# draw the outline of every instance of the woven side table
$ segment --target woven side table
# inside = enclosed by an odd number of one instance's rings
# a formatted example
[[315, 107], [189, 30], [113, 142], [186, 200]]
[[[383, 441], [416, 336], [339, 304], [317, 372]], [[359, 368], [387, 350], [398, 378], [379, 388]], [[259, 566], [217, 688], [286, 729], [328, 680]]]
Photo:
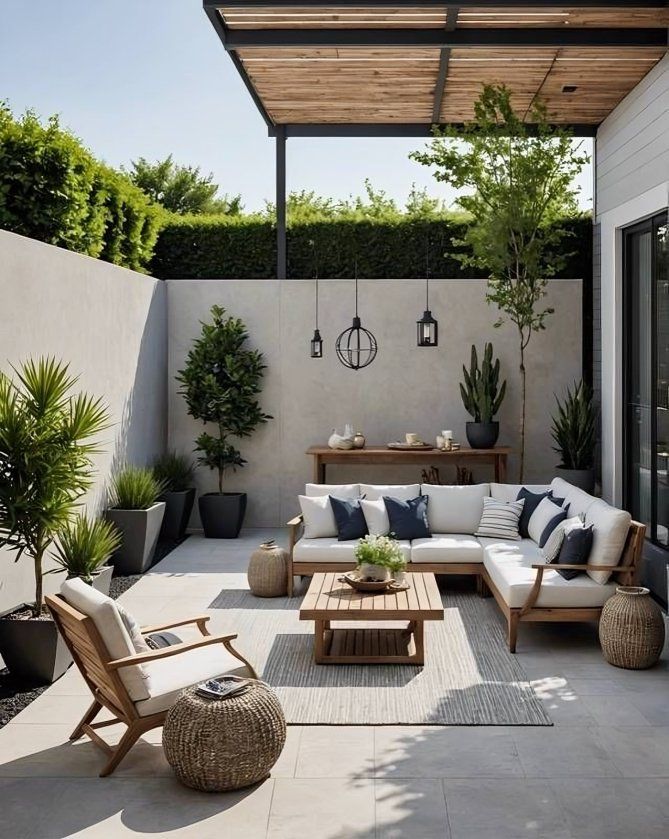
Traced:
[[271, 597], [286, 596], [288, 588], [288, 553], [272, 542], [267, 542], [260, 545], [258, 549], [254, 551], [250, 559], [247, 574], [249, 588], [254, 595], [261, 597]]
[[663, 649], [665, 635], [664, 620], [660, 609], [652, 599], [647, 588], [632, 586], [621, 586], [616, 589], [616, 594], [605, 603], [602, 612], [599, 627], [599, 637], [605, 659], [612, 665], [627, 669], [646, 669], [657, 663]]
[[282, 751], [286, 736], [286, 724], [282, 709], [274, 692], [262, 682], [251, 681], [250, 689], [240, 696], [224, 699], [209, 699], [198, 696], [194, 687], [184, 690], [168, 713], [163, 727], [163, 746], [166, 757], [177, 777], [183, 784], [194, 789], [210, 792], [238, 789], [252, 785], [266, 778]]

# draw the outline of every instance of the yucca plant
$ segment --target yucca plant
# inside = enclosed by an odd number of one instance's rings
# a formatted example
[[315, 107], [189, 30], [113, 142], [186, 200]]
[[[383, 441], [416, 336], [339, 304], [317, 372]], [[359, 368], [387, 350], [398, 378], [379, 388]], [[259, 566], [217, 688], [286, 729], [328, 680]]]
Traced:
[[92, 439], [109, 426], [107, 409], [101, 400], [82, 392], [72, 393], [78, 378], [69, 374], [69, 365], [48, 357], [35, 360], [28, 360], [10, 376], [0, 372], [0, 544], [15, 552], [17, 561], [24, 554], [33, 560], [35, 579], [35, 601], [32, 612], [37, 617], [42, 610], [43, 588], [43, 560], [57, 535], [67, 527], [81, 498], [92, 484], [92, 457], [99, 451]]
[[113, 476], [111, 492], [111, 508], [126, 510], [146, 510], [154, 504], [165, 489], [164, 483], [155, 477], [153, 470], [147, 467], [128, 466]]
[[192, 488], [194, 469], [192, 462], [185, 455], [175, 452], [168, 452], [155, 460], [152, 467], [154, 477], [163, 484], [163, 492], [182, 492]]
[[479, 370], [478, 357], [475, 345], [471, 347], [470, 371], [463, 365], [464, 384], [460, 382], [460, 390], [464, 406], [467, 411], [477, 423], [487, 423], [492, 422], [500, 407], [506, 393], [506, 379], [499, 387], [500, 363], [499, 359], [493, 360], [493, 347], [492, 343], [485, 343], [482, 365]]
[[104, 565], [121, 543], [121, 535], [112, 523], [98, 519], [92, 519], [82, 514], [74, 520], [69, 522], [59, 534], [55, 547], [55, 560], [58, 570], [65, 570], [68, 577], [79, 577], [90, 583], [95, 572]]
[[567, 388], [567, 393], [563, 403], [556, 395], [557, 412], [554, 416], [551, 433], [556, 445], [553, 450], [561, 455], [562, 467], [575, 470], [585, 470], [593, 468], [596, 437], [596, 411], [593, 404], [592, 391], [585, 382], [574, 382], [573, 390]]

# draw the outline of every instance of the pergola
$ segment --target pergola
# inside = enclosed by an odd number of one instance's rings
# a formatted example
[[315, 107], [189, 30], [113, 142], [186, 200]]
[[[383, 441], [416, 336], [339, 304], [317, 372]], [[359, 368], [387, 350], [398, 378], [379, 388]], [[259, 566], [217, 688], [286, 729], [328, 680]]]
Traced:
[[461, 0], [458, 4], [435, 0], [332, 0], [325, 2], [270, 0], [204, 0], [204, 9], [276, 142], [277, 278], [286, 277], [286, 193], [285, 146], [287, 137], [430, 136], [433, 124], [458, 126], [473, 118], [473, 105], [483, 84], [505, 84], [512, 92], [514, 107], [529, 119], [533, 102], [540, 96], [553, 123], [571, 128], [576, 136], [593, 136], [601, 122], [666, 53], [669, 12], [667, 0], [646, 0], [640, 3], [575, 0], [565, 4], [556, 0]]

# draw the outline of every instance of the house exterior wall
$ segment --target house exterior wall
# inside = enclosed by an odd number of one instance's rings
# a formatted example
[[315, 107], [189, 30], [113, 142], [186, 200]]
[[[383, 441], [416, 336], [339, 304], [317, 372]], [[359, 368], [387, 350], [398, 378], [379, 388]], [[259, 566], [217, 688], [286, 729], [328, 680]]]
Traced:
[[623, 339], [622, 332], [622, 230], [631, 224], [658, 213], [669, 206], [669, 55], [665, 57], [620, 104], [599, 128], [596, 140], [596, 223], [599, 227], [601, 285], [599, 299], [595, 296], [595, 323], [601, 321], [601, 333], [595, 337], [594, 381], [601, 380], [601, 471], [603, 496], [616, 504], [622, 503], [623, 481], [622, 442], [622, 401], [623, 397], [622, 354]]
[[[96, 457], [96, 480], [85, 501], [90, 510], [97, 511], [104, 507], [110, 470], [123, 463], [145, 464], [164, 449], [166, 437], [166, 297], [164, 284], [150, 277], [5, 231], [0, 231], [0, 370], [11, 374], [11, 366], [38, 355], [50, 355], [70, 363], [71, 374], [80, 375], [79, 387], [106, 400], [114, 425], [100, 436], [103, 452]], [[14, 564], [13, 554], [0, 549], [0, 614], [34, 595], [32, 564], [25, 558]], [[46, 577], [47, 592], [59, 586], [58, 574]]]

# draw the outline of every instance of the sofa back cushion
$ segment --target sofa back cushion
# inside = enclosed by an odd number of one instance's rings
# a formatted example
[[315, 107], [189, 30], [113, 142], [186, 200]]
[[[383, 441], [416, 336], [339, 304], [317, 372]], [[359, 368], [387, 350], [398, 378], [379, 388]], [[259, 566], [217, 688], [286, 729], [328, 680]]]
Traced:
[[377, 485], [359, 484], [360, 496], [371, 501], [376, 501], [384, 497], [390, 497], [405, 501], [413, 499], [420, 495], [420, 484], [402, 485]]
[[490, 483], [490, 493], [491, 497], [497, 500], [508, 502], [517, 500], [520, 490], [524, 488], [532, 493], [539, 494], [547, 492], [551, 489], [550, 485], [513, 484]]
[[432, 533], [473, 534], [477, 530], [483, 511], [483, 498], [490, 496], [489, 483], [467, 486], [444, 486], [425, 484], [421, 485], [421, 494], [428, 497], [428, 522]]
[[356, 498], [360, 497], [360, 484], [331, 485], [308, 483], [305, 487], [305, 495], [308, 497], [316, 497], [333, 495], [340, 498]]
[[[592, 545], [588, 559], [588, 566], [616, 566], [620, 562], [631, 522], [631, 516], [629, 512], [615, 508], [600, 499], [595, 499], [594, 503], [589, 506], [585, 514], [585, 525], [593, 525], [593, 532]], [[611, 571], [594, 571], [589, 569], [587, 573], [595, 581], [601, 584], [607, 583], [611, 575]]]
[[589, 507], [598, 500], [593, 496], [574, 486], [561, 478], [555, 478], [551, 484], [551, 489], [555, 497], [564, 498], [563, 507], [569, 505], [569, 512], [570, 516], [586, 514]]

